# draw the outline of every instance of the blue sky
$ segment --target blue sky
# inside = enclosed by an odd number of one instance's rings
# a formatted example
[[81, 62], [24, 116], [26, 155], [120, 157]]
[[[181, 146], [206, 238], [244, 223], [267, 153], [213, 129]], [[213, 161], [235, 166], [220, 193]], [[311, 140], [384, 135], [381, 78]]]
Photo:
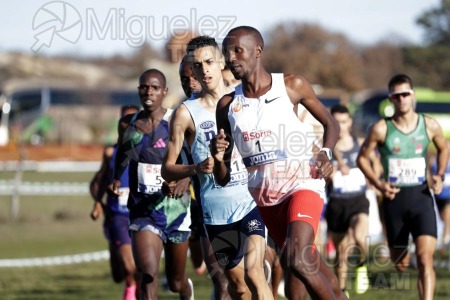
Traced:
[[5, 4], [7, 0], [1, 0], [2, 4], [0, 15], [2, 29], [0, 33], [0, 51], [18, 50], [23, 52], [50, 55], [67, 53], [88, 56], [102, 56], [117, 53], [129, 53], [146, 41], [158, 48], [162, 48], [166, 39], [175, 29], [188, 26], [204, 34], [223, 36], [229, 28], [240, 25], [248, 25], [256, 27], [263, 33], [278, 23], [285, 21], [294, 21], [318, 24], [331, 31], [342, 33], [355, 42], [365, 45], [372, 44], [382, 39], [399, 36], [413, 43], [420, 44], [423, 40], [423, 31], [414, 21], [425, 10], [438, 6], [441, 0], [356, 0], [258, 1], [228, 0], [218, 9], [218, 1], [146, 1], [142, 0], [130, 1], [111, 0], [107, 1], [34, 1], [16, 0]]

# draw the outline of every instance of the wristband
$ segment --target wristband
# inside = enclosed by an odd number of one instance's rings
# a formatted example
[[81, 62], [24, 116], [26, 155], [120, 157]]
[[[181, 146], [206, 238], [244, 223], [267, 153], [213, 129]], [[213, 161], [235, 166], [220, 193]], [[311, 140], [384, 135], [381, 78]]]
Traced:
[[325, 153], [329, 160], [333, 159], [332, 158], [332, 152], [329, 148], [323, 147], [318, 151], [321, 152], [325, 152]]

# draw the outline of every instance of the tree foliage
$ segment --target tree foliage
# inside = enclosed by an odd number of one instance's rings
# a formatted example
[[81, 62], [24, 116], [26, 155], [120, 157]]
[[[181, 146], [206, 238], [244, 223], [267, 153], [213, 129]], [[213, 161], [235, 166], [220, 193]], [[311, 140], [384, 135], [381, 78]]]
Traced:
[[330, 88], [343, 88], [349, 91], [354, 91], [374, 87], [384, 86], [386, 80], [395, 70], [401, 69], [403, 60], [401, 51], [398, 46], [386, 43], [381, 43], [367, 48], [361, 47], [353, 43], [342, 34], [330, 32], [317, 25], [298, 23], [284, 23], [277, 26], [268, 33], [268, 45], [265, 51], [265, 62], [270, 71], [300, 74], [306, 77], [311, 83], [317, 83]]
[[[443, 44], [424, 46], [411, 45], [405, 38], [398, 36], [390, 36], [376, 44], [363, 47], [352, 42], [344, 35], [327, 30], [318, 25], [291, 22], [279, 24], [265, 34], [264, 62], [269, 71], [300, 74], [312, 83], [319, 84], [327, 88], [341, 88], [350, 92], [372, 88], [385, 88], [387, 80], [396, 73], [406, 73], [412, 76], [417, 86], [426, 86], [437, 89], [450, 89], [450, 46]], [[442, 2], [450, 2], [450, 0], [445, 0]]]
[[[390, 35], [383, 40], [372, 45], [361, 46], [348, 39], [344, 34], [326, 29], [316, 24], [293, 22], [285, 22], [274, 26], [267, 32], [263, 32], [265, 38], [264, 63], [269, 71], [300, 74], [313, 84], [319, 84], [327, 89], [338, 88], [350, 92], [373, 88], [385, 88], [387, 80], [395, 73], [407, 73], [414, 79], [416, 86], [425, 86], [437, 89], [450, 89], [450, 27], [450, 0], [441, 0], [440, 5], [425, 11], [417, 20], [417, 24], [425, 29], [424, 39], [429, 43], [424, 46], [412, 45], [403, 36]], [[178, 64], [185, 52], [185, 46], [195, 33], [187, 31], [178, 33], [168, 40], [162, 51], [153, 48], [151, 44], [145, 44], [128, 55], [116, 55], [111, 57], [81, 58], [65, 57], [66, 60], [74, 59], [81, 63], [89, 63], [95, 65], [121, 80], [133, 80], [152, 62], [164, 60], [168, 65]], [[36, 63], [31, 67], [23, 67], [21, 63], [23, 54], [9, 54], [0, 65], [0, 82], [12, 78], [40, 76], [58, 68], [51, 65], [42, 64], [46, 68], [41, 72]], [[61, 71], [59, 76], [55, 70], [55, 77], [71, 77], [78, 80], [79, 75]], [[178, 74], [169, 75], [168, 81], [178, 84]], [[33, 70], [27, 74], [27, 70]], [[52, 59], [57, 62], [57, 58]]]
[[362, 68], [362, 61], [360, 55], [355, 47], [344, 35], [327, 31], [317, 25], [297, 23], [286, 23], [276, 26], [269, 34], [268, 43], [270, 43], [265, 52], [265, 61], [270, 71], [300, 74], [306, 77], [309, 81], [330, 87], [344, 87], [350, 90], [356, 90], [364, 87], [364, 83], [360, 75]]
[[441, 0], [441, 5], [438, 7], [432, 8], [424, 13], [417, 19], [417, 23], [425, 29], [425, 40], [432, 45], [450, 45], [450, 0]]

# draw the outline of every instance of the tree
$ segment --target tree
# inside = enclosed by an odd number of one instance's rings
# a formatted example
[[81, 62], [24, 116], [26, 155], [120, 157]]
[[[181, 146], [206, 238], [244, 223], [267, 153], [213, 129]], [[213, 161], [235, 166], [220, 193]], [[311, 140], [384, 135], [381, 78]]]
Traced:
[[399, 45], [395, 45], [391, 42], [387, 41], [383, 41], [372, 46], [368, 46], [362, 49], [362, 53], [364, 69], [361, 75], [364, 79], [366, 87], [375, 88], [385, 88], [386, 84], [386, 79], [391, 77], [394, 74], [404, 72], [405, 67], [402, 49]]
[[450, 45], [450, 0], [441, 0], [441, 7], [436, 7], [424, 12], [417, 20], [416, 22], [425, 29], [425, 37], [426, 41], [433, 45]]
[[271, 72], [279, 72], [301, 74], [312, 83], [316, 83], [329, 88], [343, 88], [349, 91], [359, 90], [365, 87], [365, 83], [362, 76], [363, 68], [361, 56], [358, 48], [353, 44], [342, 34], [330, 32], [317, 25], [297, 23], [284, 23], [275, 27], [269, 34], [265, 51], [265, 63]]

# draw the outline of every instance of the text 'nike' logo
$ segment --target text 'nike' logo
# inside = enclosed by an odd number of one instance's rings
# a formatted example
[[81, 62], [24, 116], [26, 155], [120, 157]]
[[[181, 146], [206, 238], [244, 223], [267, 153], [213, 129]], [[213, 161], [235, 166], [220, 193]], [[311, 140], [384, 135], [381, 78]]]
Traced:
[[304, 215], [300, 213], [298, 213], [298, 217], [301, 218], [312, 218], [312, 217], [308, 215]]
[[281, 97], [276, 97], [270, 100], [266, 99], [265, 100], [266, 105], [267, 104]]

